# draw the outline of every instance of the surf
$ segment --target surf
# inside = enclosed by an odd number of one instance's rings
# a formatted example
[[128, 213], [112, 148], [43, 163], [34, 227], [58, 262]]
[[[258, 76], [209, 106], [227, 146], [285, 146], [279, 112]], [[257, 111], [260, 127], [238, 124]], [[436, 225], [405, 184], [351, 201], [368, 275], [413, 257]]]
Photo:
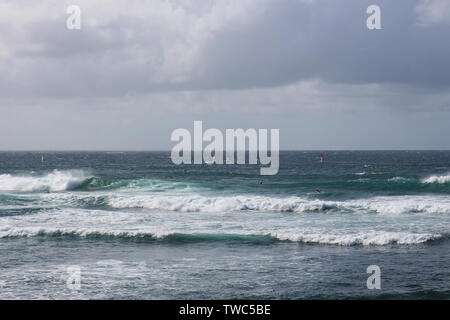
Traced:
[[18, 175], [4, 174], [0, 175], [0, 191], [15, 192], [50, 192], [73, 190], [75, 189], [85, 182], [88, 178], [84, 172], [79, 170], [61, 171], [55, 169], [51, 172], [45, 175], [38, 176], [24, 175]]
[[445, 184], [450, 183], [450, 174], [446, 174], [448, 175], [443, 175], [437, 176], [439, 175], [433, 175], [427, 178], [422, 180], [423, 183], [430, 184], [435, 184], [433, 183], [441, 184]]
[[440, 214], [450, 214], [450, 201], [448, 197], [438, 196], [382, 196], [340, 201], [331, 201], [302, 197], [273, 197], [253, 195], [219, 196], [206, 196], [195, 194], [185, 195], [111, 195], [106, 202], [110, 207], [119, 209], [134, 208], [153, 210], [188, 212], [235, 212], [240, 211], [273, 212], [309, 213], [320, 212], [332, 212], [347, 213], [356, 212], [386, 214], [419, 213]]
[[38, 237], [52, 239], [80, 239], [105, 241], [110, 240], [116, 240], [153, 243], [187, 244], [192, 243], [234, 243], [256, 245], [270, 245], [283, 242], [314, 245], [357, 246], [414, 245], [449, 239], [448, 235], [425, 233], [396, 232], [380, 231], [349, 233], [320, 233], [308, 232], [304, 233], [286, 232], [269, 232], [264, 234], [252, 233], [187, 233], [171, 232], [161, 233], [143, 232], [91, 230], [56, 229], [34, 228], [13, 229], [0, 231], [0, 238], [34, 238]]

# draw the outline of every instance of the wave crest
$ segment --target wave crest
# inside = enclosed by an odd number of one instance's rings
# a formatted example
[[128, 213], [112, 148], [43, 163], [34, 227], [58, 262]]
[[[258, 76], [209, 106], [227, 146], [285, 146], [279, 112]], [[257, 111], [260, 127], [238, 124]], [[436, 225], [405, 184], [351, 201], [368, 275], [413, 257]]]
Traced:
[[83, 171], [77, 170], [64, 171], [54, 170], [54, 171], [44, 176], [15, 176], [8, 174], [4, 174], [0, 175], [0, 191], [36, 192], [57, 191], [63, 191], [76, 189], [78, 187], [88, 178]]
[[416, 212], [431, 213], [450, 213], [450, 200], [447, 198], [427, 196], [417, 197], [413, 196], [381, 197], [341, 201], [328, 201], [296, 197], [272, 197], [248, 195], [248, 196], [209, 197], [198, 195], [187, 195], [153, 196], [149, 195], [121, 196], [113, 195], [107, 198], [107, 204], [111, 207], [119, 209], [136, 208], [155, 210], [187, 212], [216, 212], [239, 211], [280, 212], [292, 212], [299, 213], [338, 210], [342, 212], [371, 212], [383, 214], [395, 214]]
[[251, 195], [247, 196], [209, 197], [198, 195], [174, 196], [175, 195], [161, 196], [154, 196], [145, 195], [141, 196], [112, 196], [108, 201], [109, 206], [116, 208], [143, 208], [153, 210], [164, 210], [186, 212], [215, 212], [238, 211], [260, 211], [283, 212], [301, 212], [324, 211], [337, 208], [337, 204], [333, 202], [329, 202], [318, 200], [310, 200], [297, 197], [281, 198], [258, 196]]
[[423, 183], [432, 184], [432, 183], [445, 184], [450, 182], [450, 174], [446, 174], [448, 175], [442, 175], [440, 176], [434, 175], [422, 180]]
[[152, 242], [156, 241], [163, 242], [178, 243], [213, 242], [234, 242], [254, 244], [270, 244], [278, 242], [291, 242], [309, 244], [350, 246], [360, 245], [365, 246], [378, 245], [376, 246], [393, 245], [409, 245], [420, 244], [445, 238], [439, 234], [378, 231], [342, 234], [325, 233], [295, 232], [271, 233], [261, 234], [249, 233], [245, 234], [233, 233], [191, 233], [163, 232], [158, 233], [142, 232], [120, 231], [87, 230], [51, 229], [33, 228], [27, 228], [23, 229], [11, 229], [0, 232], [0, 238], [37, 237], [52, 237], [56, 238], [69, 237], [106, 240], [110, 239]]

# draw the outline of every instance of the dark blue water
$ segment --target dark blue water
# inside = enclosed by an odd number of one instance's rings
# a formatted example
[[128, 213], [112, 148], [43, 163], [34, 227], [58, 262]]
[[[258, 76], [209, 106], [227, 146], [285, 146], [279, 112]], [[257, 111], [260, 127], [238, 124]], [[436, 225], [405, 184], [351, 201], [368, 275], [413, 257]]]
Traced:
[[[360, 152], [324, 152], [325, 162], [319, 163], [319, 152], [281, 152], [279, 175], [259, 176], [259, 165], [172, 165], [169, 152], [65, 152], [45, 153], [45, 162], [41, 163], [41, 153], [25, 152], [0, 152], [0, 298], [29, 298], [202, 299], [253, 298], [257, 299], [364, 298], [402, 298], [425, 299], [450, 297], [450, 227], [450, 151], [382, 151]], [[378, 265], [381, 270], [381, 290], [366, 288], [368, 265]], [[81, 286], [76, 288], [66, 284], [74, 267], [80, 271]]]

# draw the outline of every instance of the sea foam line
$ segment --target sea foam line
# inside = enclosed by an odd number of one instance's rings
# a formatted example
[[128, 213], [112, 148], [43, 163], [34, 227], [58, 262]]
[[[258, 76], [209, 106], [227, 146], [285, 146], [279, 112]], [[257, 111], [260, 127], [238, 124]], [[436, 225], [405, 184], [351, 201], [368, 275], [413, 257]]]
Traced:
[[302, 232], [299, 231], [295, 232], [290, 231], [282, 232], [271, 232], [263, 234], [249, 233], [197, 233], [193, 232], [189, 233], [169, 232], [119, 231], [121, 230], [112, 231], [89, 229], [75, 230], [77, 229], [49, 229], [34, 227], [28, 228], [15, 228], [0, 231], [0, 238], [43, 237], [72, 237], [92, 239], [120, 239], [158, 241], [181, 242], [246, 242], [266, 244], [272, 242], [283, 241], [310, 244], [335, 245], [348, 246], [361, 245], [365, 246], [376, 245], [380, 246], [393, 244], [402, 245], [411, 245], [424, 243], [444, 238], [441, 234], [376, 231], [352, 233]]
[[251, 195], [247, 195], [216, 197], [209, 197], [198, 195], [169, 196], [149, 195], [128, 196], [112, 195], [107, 200], [108, 205], [114, 208], [143, 208], [153, 210], [159, 210], [189, 212], [216, 212], [241, 211], [286, 212], [295, 212], [300, 213], [322, 211], [337, 211], [350, 212], [367, 211], [384, 214], [392, 214], [416, 212], [433, 213], [450, 213], [450, 199], [446, 198], [430, 196], [383, 196], [371, 198], [341, 201], [326, 201], [318, 199], [312, 199], [297, 197], [271, 197]]

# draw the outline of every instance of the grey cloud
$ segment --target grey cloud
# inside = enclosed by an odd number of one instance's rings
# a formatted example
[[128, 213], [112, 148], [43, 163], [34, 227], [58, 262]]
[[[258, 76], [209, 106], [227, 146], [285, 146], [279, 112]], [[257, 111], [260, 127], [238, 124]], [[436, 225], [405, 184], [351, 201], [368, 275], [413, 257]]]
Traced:
[[318, 78], [324, 81], [339, 83], [403, 83], [428, 87], [447, 87], [450, 83], [450, 43], [444, 40], [450, 30], [449, 25], [439, 25], [426, 28], [416, 25], [417, 8], [422, 3], [406, 0], [394, 1], [380, 0], [383, 30], [371, 31], [365, 27], [365, 9], [372, 1], [329, 0], [303, 1], [286, 0], [282, 1], [252, 1], [236, 2], [226, 10], [216, 1], [193, 7], [185, 3], [163, 6], [157, 1], [116, 2], [117, 9], [81, 3], [84, 24], [81, 31], [70, 31], [65, 28], [65, 15], [58, 5], [59, 15], [54, 12], [47, 20], [45, 11], [24, 23], [24, 28], [10, 35], [8, 27], [2, 32], [3, 46], [9, 47], [13, 55], [9, 60], [0, 61], [3, 71], [0, 79], [4, 95], [68, 96], [91, 95], [112, 96], [135, 92], [182, 90], [239, 89], [262, 87], [274, 87], [308, 79]]
[[0, 2], [0, 136], [9, 138], [0, 140], [0, 149], [168, 149], [171, 129], [190, 126], [193, 120], [204, 119], [209, 127], [277, 127], [281, 129], [283, 148], [449, 148], [450, 74], [450, 44], [448, 38], [450, 24], [443, 18], [448, 6], [441, 0], [376, 0], [381, 9], [382, 30], [369, 31], [366, 27], [366, 8], [375, 1], [363, 0], [272, 0], [200, 1], [120, 0], [77, 1], [82, 10], [82, 29], [74, 31], [65, 29], [66, 8], [72, 1], [47, 0], [43, 1], [24, 0]]
[[450, 30], [449, 27], [422, 28], [414, 24], [415, 5], [413, 1], [378, 1], [382, 12], [382, 30], [370, 31], [365, 26], [365, 10], [372, 1], [318, 1], [314, 6], [281, 6], [259, 20], [259, 24], [247, 29], [236, 27], [234, 33], [225, 31], [209, 44], [211, 74], [219, 74], [215, 82], [212, 76], [206, 82], [213, 86], [218, 82], [222, 86], [235, 88], [242, 86], [269, 86], [296, 81], [313, 77], [332, 82], [343, 83], [406, 83], [425, 86], [443, 85], [447, 87], [450, 83], [450, 66], [448, 59], [450, 52], [450, 43], [444, 40]]
[[450, 24], [450, 18], [449, 20], [450, 12], [450, 2], [446, 0], [420, 0], [416, 7], [417, 20], [417, 24], [423, 26], [429, 26], [435, 24]]

